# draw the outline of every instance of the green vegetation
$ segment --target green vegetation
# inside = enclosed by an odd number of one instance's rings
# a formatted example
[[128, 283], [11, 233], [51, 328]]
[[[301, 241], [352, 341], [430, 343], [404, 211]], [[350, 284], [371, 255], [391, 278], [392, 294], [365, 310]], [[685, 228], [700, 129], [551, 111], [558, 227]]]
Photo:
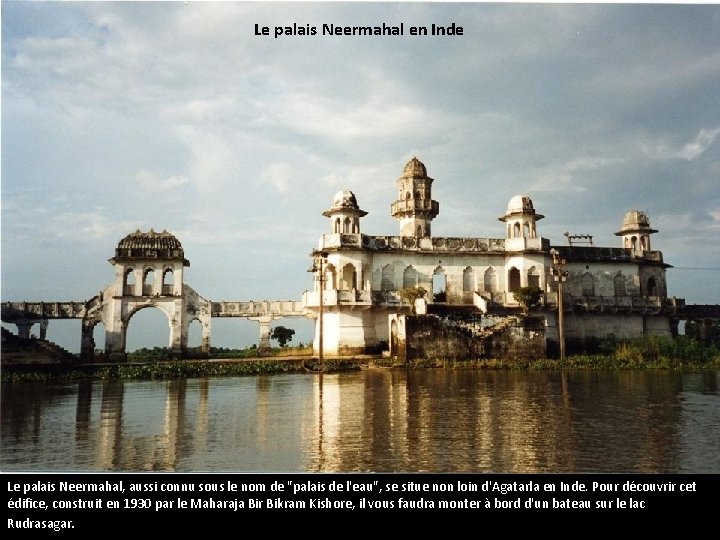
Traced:
[[513, 292], [514, 299], [519, 303], [522, 308], [524, 313], [527, 314], [531, 308], [538, 304], [543, 293], [539, 287], [531, 286], [526, 287], [521, 287]]
[[720, 321], [713, 321], [709, 324], [706, 324], [701, 321], [687, 321], [685, 328], [685, 335], [689, 336], [708, 344], [713, 344], [720, 349]]
[[[325, 371], [342, 371], [361, 368], [363, 364], [379, 367], [476, 369], [715, 369], [720, 369], [720, 350], [714, 343], [708, 344], [688, 336], [669, 337], [657, 336], [646, 336], [629, 340], [610, 338], [601, 342], [601, 352], [597, 354], [567, 356], [564, 362], [554, 359], [529, 360], [523, 359], [484, 359], [453, 361], [449, 360], [417, 360], [401, 365], [391, 358], [377, 357], [371, 361], [352, 358], [325, 358], [324, 363]], [[135, 351], [135, 357], [145, 353], [143, 361], [132, 360], [116, 364], [2, 366], [2, 382], [41, 381], [58, 379], [69, 380], [86, 378], [109, 379], [162, 379], [250, 375], [305, 372], [304, 361], [311, 357], [311, 348], [287, 348], [273, 349], [261, 359], [255, 346], [244, 350], [214, 349], [210, 352], [217, 360], [169, 360], [161, 357], [170, 353], [164, 348]], [[246, 354], [250, 356], [230, 358], [231, 354]], [[305, 354], [288, 354], [299, 350]]]
[[417, 287], [404, 288], [399, 290], [398, 294], [403, 302], [412, 305], [414, 305], [416, 299], [425, 297], [427, 292], [423, 287], [415, 286]]
[[[141, 363], [121, 363], [106, 365], [65, 366], [59, 365], [11, 367], [4, 368], [2, 372], [2, 382], [32, 382], [56, 380], [75, 380], [87, 378], [105, 380], [119, 379], [124, 380], [165, 380], [181, 378], [198, 378], [290, 373], [306, 373], [303, 360], [293, 359], [262, 359], [223, 361], [192, 360], [184, 361], [165, 361]], [[347, 371], [353, 369], [360, 369], [360, 361], [348, 359], [325, 359], [323, 363], [325, 372]]]
[[292, 340], [292, 336], [295, 334], [295, 330], [287, 328], [283, 326], [277, 326], [272, 329], [270, 336], [271, 339], [277, 340], [281, 348], [284, 348], [288, 342]]
[[[312, 354], [312, 347], [301, 343], [296, 347], [285, 347], [260, 350], [255, 344], [243, 349], [236, 349], [221, 347], [211, 347], [208, 355], [202, 353], [199, 347], [188, 348], [185, 360], [192, 359], [246, 359], [262, 357], [305, 356]], [[127, 353], [127, 362], [152, 362], [177, 360], [168, 347], [155, 347], [151, 349], [143, 348]]]

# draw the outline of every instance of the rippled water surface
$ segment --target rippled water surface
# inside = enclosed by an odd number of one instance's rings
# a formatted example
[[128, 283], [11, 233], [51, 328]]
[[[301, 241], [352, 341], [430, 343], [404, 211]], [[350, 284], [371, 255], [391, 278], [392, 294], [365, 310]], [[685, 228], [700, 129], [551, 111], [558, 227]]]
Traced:
[[162, 381], [85, 381], [69, 383], [26, 383], [2, 384], [2, 433], [0, 463], [3, 471], [59, 471], [326, 472], [627, 472], [720, 473], [720, 372], [687, 373], [648, 371], [523, 371], [375, 369], [334, 374], [300, 374]]

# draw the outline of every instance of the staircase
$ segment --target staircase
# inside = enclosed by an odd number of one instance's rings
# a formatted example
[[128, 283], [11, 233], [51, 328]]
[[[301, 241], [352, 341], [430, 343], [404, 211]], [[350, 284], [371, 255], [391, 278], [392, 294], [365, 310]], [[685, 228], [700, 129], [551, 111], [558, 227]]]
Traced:
[[0, 354], [0, 362], [4, 365], [56, 364], [69, 364], [78, 362], [77, 357], [65, 349], [47, 340], [41, 339], [30, 339], [22, 338], [14, 334], [6, 328], [1, 328], [2, 332], [2, 336]]

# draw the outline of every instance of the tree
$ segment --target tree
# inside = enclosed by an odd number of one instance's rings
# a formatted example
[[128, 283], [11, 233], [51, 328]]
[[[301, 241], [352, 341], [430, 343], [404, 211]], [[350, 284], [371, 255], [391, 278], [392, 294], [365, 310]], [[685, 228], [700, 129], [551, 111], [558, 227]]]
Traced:
[[423, 287], [414, 287], [399, 289], [398, 293], [402, 300], [403, 300], [412, 306], [417, 298], [421, 298], [425, 296], [427, 292]]
[[273, 328], [270, 337], [272, 339], [276, 339], [281, 347], [285, 347], [288, 342], [292, 340], [292, 336], [295, 334], [295, 330], [287, 328], [283, 326], [278, 326]]
[[524, 314], [527, 314], [531, 308], [537, 305], [542, 295], [542, 289], [534, 286], [529, 286], [527, 287], [521, 287], [515, 291], [513, 293], [515, 299], [522, 307]]
[[407, 302], [411, 307], [415, 314], [415, 301], [419, 298], [424, 298], [427, 292], [423, 287], [415, 286], [417, 287], [404, 288], [399, 290], [398, 293], [401, 298], [403, 302]]

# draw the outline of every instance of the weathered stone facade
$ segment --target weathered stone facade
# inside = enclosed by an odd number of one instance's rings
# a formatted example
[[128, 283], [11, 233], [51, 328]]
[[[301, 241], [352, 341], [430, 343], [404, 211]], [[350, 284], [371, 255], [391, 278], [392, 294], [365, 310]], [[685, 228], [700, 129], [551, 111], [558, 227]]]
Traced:
[[176, 237], [167, 231], [159, 233], [152, 230], [148, 232], [137, 231], [128, 235], [120, 241], [113, 257], [109, 261], [115, 269], [115, 281], [90, 301], [90, 308], [83, 320], [82, 351], [93, 351], [92, 341], [93, 327], [101, 321], [105, 329], [105, 354], [108, 360], [121, 360], [125, 358], [126, 332], [130, 318], [139, 310], [154, 306], [167, 316], [170, 332], [169, 348], [179, 358], [187, 348], [189, 325], [197, 319], [202, 327], [202, 351], [209, 353], [211, 304], [183, 282], [183, 269], [191, 264], [184, 256], [183, 248]]
[[[544, 216], [536, 212], [532, 200], [526, 195], [512, 196], [505, 213], [498, 219], [504, 223], [504, 238], [434, 237], [430, 235], [432, 221], [439, 213], [439, 202], [432, 200], [432, 182], [425, 166], [416, 158], [411, 158], [397, 182], [398, 198], [391, 206], [391, 213], [400, 223], [400, 234], [396, 236], [371, 236], [362, 234], [360, 221], [367, 213], [358, 206], [355, 195], [350, 191], [340, 191], [334, 197], [332, 207], [323, 213], [331, 222], [331, 232], [321, 236], [313, 256], [322, 258], [322, 275], [316, 275], [314, 290], [304, 294], [303, 301], [307, 308], [319, 314], [322, 287], [323, 351], [334, 354], [388, 350], [392, 334], [389, 317], [413, 316], [413, 305], [402, 297], [402, 290], [422, 287], [427, 293], [429, 303], [451, 306], [475, 306], [484, 316], [517, 315], [521, 311], [513, 293], [521, 287], [539, 287], [542, 291], [540, 303], [532, 313], [544, 321], [544, 340], [551, 351], [557, 343], [558, 284], [554, 278], [553, 250], [564, 260], [567, 277], [563, 283], [564, 333], [569, 340], [585, 341], [608, 336], [629, 337], [651, 334], [672, 335], [676, 321], [672, 318], [681, 300], [667, 297], [666, 268], [661, 252], [650, 250], [650, 235], [658, 231], [651, 228], [645, 213], [635, 210], [626, 213], [620, 230], [616, 234], [622, 238], [620, 247], [596, 247], [586, 234], [581, 245], [568, 236], [568, 244], [552, 246], [549, 240], [540, 236], [537, 224]], [[426, 332], [432, 323], [418, 323], [411, 319], [403, 324], [417, 325], [418, 332]], [[470, 355], [477, 354], [474, 344], [456, 346]], [[316, 352], [320, 349], [319, 323], [315, 339]]]

